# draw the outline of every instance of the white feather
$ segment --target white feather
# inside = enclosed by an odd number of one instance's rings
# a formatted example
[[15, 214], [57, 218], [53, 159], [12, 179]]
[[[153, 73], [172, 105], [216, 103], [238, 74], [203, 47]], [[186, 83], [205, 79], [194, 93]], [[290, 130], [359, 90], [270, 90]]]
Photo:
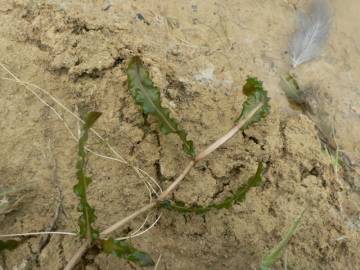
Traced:
[[303, 63], [311, 60], [319, 56], [322, 48], [327, 40], [330, 24], [330, 11], [329, 6], [327, 0], [314, 0], [310, 9], [307, 14], [301, 13], [299, 15], [299, 22], [298, 29], [295, 33], [290, 45], [290, 52], [291, 56], [292, 66], [295, 67]]

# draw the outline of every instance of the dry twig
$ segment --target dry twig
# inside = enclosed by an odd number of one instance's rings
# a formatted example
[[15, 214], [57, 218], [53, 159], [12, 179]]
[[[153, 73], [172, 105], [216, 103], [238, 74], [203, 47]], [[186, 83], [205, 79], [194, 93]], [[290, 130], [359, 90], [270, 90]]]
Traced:
[[[262, 101], [250, 112], [241, 120], [228, 132], [223, 136], [217, 140], [200, 153], [192, 160], [189, 163], [183, 171], [167, 189], [161, 193], [159, 197], [154, 201], [144, 206], [125, 218], [117, 222], [106, 229], [99, 234], [102, 238], [118, 229], [140, 215], [157, 206], [172, 193], [185, 177], [188, 173], [194, 166], [196, 164], [202, 160], [225, 143], [241, 130], [242, 128], [254, 115], [263, 105]], [[73, 256], [67, 265], [63, 270], [72, 270], [90, 246], [90, 242], [86, 241], [80, 248], [77, 253]]]

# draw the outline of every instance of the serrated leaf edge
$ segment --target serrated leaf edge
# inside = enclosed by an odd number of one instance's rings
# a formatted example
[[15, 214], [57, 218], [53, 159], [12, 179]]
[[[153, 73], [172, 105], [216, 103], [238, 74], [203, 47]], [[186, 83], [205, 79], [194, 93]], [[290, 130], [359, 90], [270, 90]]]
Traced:
[[[128, 76], [128, 85], [131, 92], [136, 103], [141, 106], [145, 114], [151, 114], [155, 116], [161, 123], [165, 123], [165, 126], [171, 130], [170, 132], [164, 132], [162, 129], [161, 132], [165, 134], [170, 133], [174, 133], [178, 135], [181, 140], [183, 144], [183, 150], [188, 154], [193, 157], [195, 156], [195, 149], [192, 141], [187, 139], [187, 133], [184, 129], [179, 127], [179, 122], [174, 118], [170, 116], [170, 111], [166, 108], [161, 105], [161, 98], [159, 89], [156, 87], [150, 77], [148, 70], [143, 66], [141, 59], [137, 56], [133, 56], [129, 63], [127, 72]], [[155, 104], [150, 96], [149, 96], [147, 88], [145, 87], [142, 79], [141, 78], [141, 68], [142, 68], [146, 77], [150, 83], [149, 88], [155, 91], [155, 95], [158, 100], [159, 105]], [[139, 89], [144, 96], [147, 100], [153, 107], [156, 113], [147, 112], [144, 108], [144, 102], [142, 102], [137, 97], [135, 89]], [[138, 74], [138, 78], [132, 77], [131, 73], [131, 69], [136, 70], [136, 74]], [[139, 80], [139, 85], [135, 85], [135, 80]], [[174, 124], [170, 122], [173, 120]]]
[[96, 218], [95, 211], [90, 205], [87, 200], [87, 196], [86, 191], [88, 186], [92, 180], [90, 176], [86, 176], [86, 151], [85, 146], [87, 142], [88, 138], [88, 133], [91, 128], [96, 121], [102, 114], [99, 112], [89, 112], [85, 119], [82, 127], [81, 134], [78, 144], [78, 160], [76, 166], [76, 175], [78, 182], [74, 185], [73, 189], [74, 193], [78, 196], [80, 200], [78, 210], [81, 214], [78, 220], [79, 227], [80, 231], [80, 236], [87, 239], [91, 241], [96, 240], [99, 234], [98, 230], [94, 229], [92, 225]]
[[161, 203], [160, 207], [182, 213], [188, 213], [203, 214], [210, 211], [214, 209], [228, 209], [234, 205], [235, 203], [240, 202], [244, 200], [248, 191], [253, 187], [258, 186], [262, 181], [262, 175], [264, 168], [262, 163], [259, 163], [257, 169], [256, 173], [248, 179], [246, 183], [239, 187], [234, 193], [234, 194], [226, 198], [222, 201], [218, 203], [212, 203], [206, 206], [197, 206], [187, 207], [185, 203], [181, 201], [176, 201], [166, 200]]

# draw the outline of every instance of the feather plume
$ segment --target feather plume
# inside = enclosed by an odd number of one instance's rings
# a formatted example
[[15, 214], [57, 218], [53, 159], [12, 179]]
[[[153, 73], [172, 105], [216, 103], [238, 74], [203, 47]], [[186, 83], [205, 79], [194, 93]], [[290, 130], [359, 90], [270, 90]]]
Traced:
[[292, 65], [294, 68], [299, 65], [303, 63], [311, 60], [319, 56], [322, 48], [327, 40], [330, 24], [330, 9], [327, 0], [314, 0], [308, 13], [306, 14], [301, 12], [299, 15], [299, 22], [298, 29], [295, 33], [290, 45], [290, 49]]

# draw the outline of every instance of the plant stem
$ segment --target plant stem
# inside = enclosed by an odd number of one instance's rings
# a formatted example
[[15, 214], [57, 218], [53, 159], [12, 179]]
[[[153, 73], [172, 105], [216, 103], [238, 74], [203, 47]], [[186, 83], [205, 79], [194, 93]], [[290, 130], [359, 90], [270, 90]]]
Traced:
[[178, 186], [195, 164], [205, 158], [214, 151], [234, 136], [253, 116], [263, 105], [263, 103], [259, 103], [256, 107], [241, 120], [229, 131], [223, 136], [217, 140], [196, 156], [194, 160], [190, 161], [186, 168], [183, 171], [169, 187], [164, 191], [160, 194], [157, 200], [141, 208], [127, 217], [121, 220], [104, 230], [101, 234], [103, 236], [107, 235], [111, 233], [119, 228], [139, 215], [156, 206], [161, 202]]
[[206, 157], [230, 139], [248, 122], [254, 115], [264, 104], [261, 102], [251, 111], [247, 114], [245, 118], [241, 119], [234, 127], [223, 136], [217, 140], [200, 153], [195, 157], [195, 162], [198, 162]]
[[105, 236], [108, 234], [109, 234], [122, 226], [133, 219], [139, 215], [156, 206], [158, 202], [156, 201], [146, 205], [133, 213], [127, 217], [119, 221], [106, 229], [100, 233], [101, 236]]
[[92, 243], [88, 240], [86, 240], [86, 242], [81, 246], [68, 263], [64, 269], [65, 270], [72, 270], [76, 265], [82, 256], [84, 255], [88, 248], [90, 248], [91, 244]]
[[[109, 234], [118, 229], [127, 223], [143, 213], [157, 206], [178, 186], [188, 173], [197, 163], [205, 158], [214, 151], [234, 136], [258, 111], [264, 104], [261, 102], [251, 111], [242, 119], [229, 131], [223, 136], [217, 140], [196, 156], [194, 160], [190, 161], [189, 163], [183, 171], [169, 187], [159, 195], [159, 197], [153, 202], [144, 206], [125, 218], [117, 222], [106, 229], [100, 233], [100, 237], [104, 237]], [[71, 270], [86, 251], [89, 247], [89, 243], [87, 241], [78, 251], [73, 257], [65, 268], [64, 270]]]

